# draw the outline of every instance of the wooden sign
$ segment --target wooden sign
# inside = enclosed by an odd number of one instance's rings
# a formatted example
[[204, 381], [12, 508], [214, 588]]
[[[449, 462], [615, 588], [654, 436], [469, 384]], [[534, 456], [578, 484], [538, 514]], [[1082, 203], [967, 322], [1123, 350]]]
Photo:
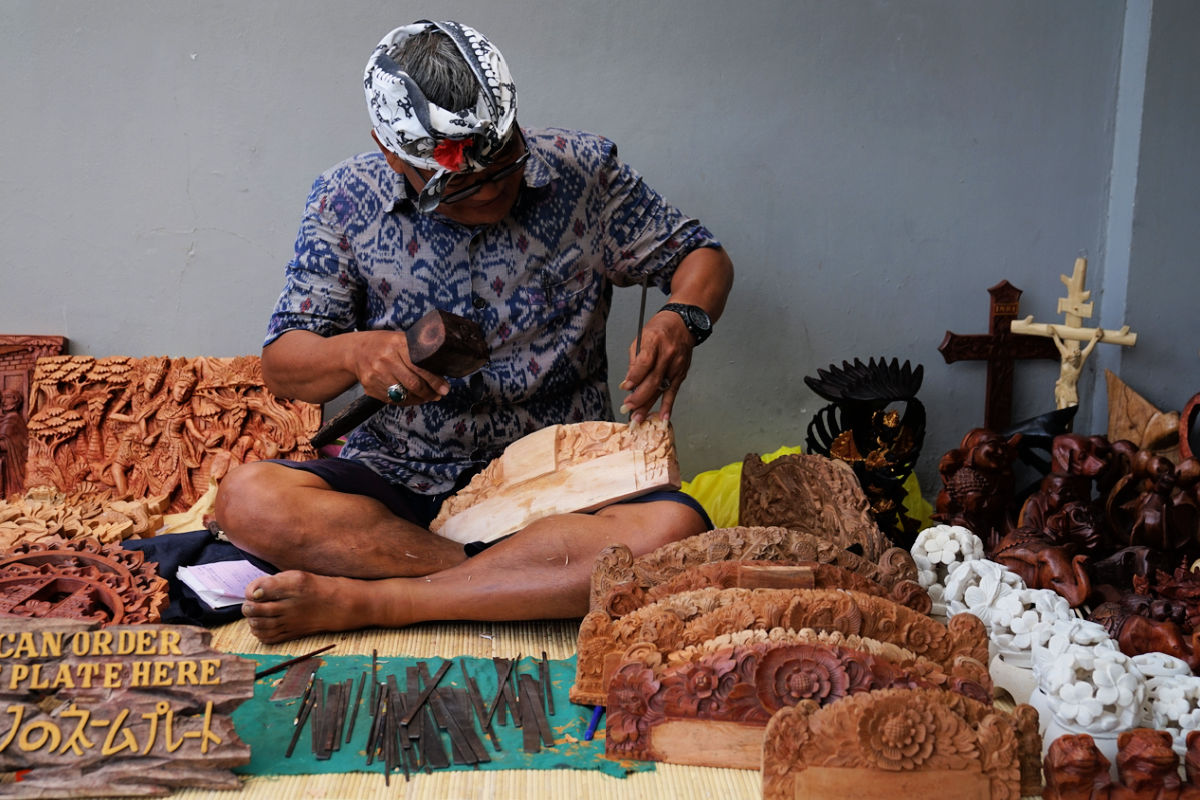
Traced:
[[99, 627], [56, 620], [0, 620], [0, 774], [0, 797], [79, 797], [163, 795], [180, 786], [226, 789], [240, 788], [240, 781], [229, 769], [249, 762], [250, 748], [238, 738], [229, 714], [253, 693], [255, 663], [210, 648], [210, 631], [195, 627], [150, 625]]

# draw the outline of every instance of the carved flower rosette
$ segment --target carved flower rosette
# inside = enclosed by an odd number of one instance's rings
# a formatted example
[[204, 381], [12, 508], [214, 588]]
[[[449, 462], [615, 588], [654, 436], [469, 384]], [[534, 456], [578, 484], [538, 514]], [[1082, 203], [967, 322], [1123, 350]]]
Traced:
[[[985, 621], [989, 626], [990, 638], [1000, 652], [1010, 655], [1019, 655], [1028, 658], [1032, 647], [1034, 631], [1039, 624], [1051, 623], [1057, 620], [1068, 620], [1075, 617], [1066, 599], [1052, 590], [1044, 589], [1024, 589], [1016, 591], [1004, 593], [993, 603]], [[979, 617], [979, 611], [972, 611]]]
[[658, 690], [660, 686], [653, 669], [637, 662], [629, 662], [618, 669], [610, 682], [606, 710], [606, 750], [609, 754], [634, 758], [645, 757], [645, 732], [655, 717], [661, 718], [661, 709], [652, 709], [651, 701], [659, 697]]
[[984, 546], [980, 538], [962, 526], [938, 525], [923, 529], [918, 535], [910, 552], [917, 568], [919, 584], [927, 590], [934, 604], [935, 613], [946, 614], [944, 594], [946, 580], [950, 572], [960, 563], [984, 558]]
[[1200, 730], [1200, 677], [1189, 675], [1167, 675], [1149, 678], [1146, 682], [1146, 692], [1149, 715], [1145, 722], [1158, 730], [1165, 730], [1173, 737], [1173, 749], [1181, 756], [1186, 753], [1186, 736], [1191, 731]]
[[1044, 620], [1033, 628], [1030, 639], [1032, 667], [1035, 679], [1040, 683], [1047, 669], [1069, 649], [1076, 648], [1093, 649], [1100, 648], [1115, 651], [1119, 649], [1104, 627], [1094, 622], [1075, 617], [1064, 619]]
[[1102, 733], [1130, 729], [1140, 722], [1146, 689], [1144, 679], [1128, 655], [1120, 652], [1101, 648], [1072, 647], [1047, 668], [1039, 684], [1055, 717], [1066, 728], [1083, 732]]

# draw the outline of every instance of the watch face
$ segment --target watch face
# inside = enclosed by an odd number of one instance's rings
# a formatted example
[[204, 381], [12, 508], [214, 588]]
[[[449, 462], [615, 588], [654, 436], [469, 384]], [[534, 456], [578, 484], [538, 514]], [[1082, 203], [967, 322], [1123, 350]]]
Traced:
[[706, 333], [711, 329], [711, 321], [706, 312], [699, 307], [691, 306], [686, 309], [690, 326], [694, 327]]

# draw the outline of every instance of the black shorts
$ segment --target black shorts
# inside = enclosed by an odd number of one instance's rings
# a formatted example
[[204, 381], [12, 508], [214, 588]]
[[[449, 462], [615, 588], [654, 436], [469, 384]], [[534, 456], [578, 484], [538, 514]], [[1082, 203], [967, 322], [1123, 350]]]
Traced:
[[[422, 495], [403, 486], [390, 483], [361, 462], [340, 458], [322, 458], [308, 461], [271, 460], [270, 462], [311, 473], [322, 479], [336, 491], [370, 497], [382, 503], [396, 516], [427, 529], [443, 503], [456, 490], [434, 495]], [[667, 501], [676, 502], [691, 508], [699, 514], [707, 530], [713, 527], [711, 520], [697, 500], [679, 490], [659, 490], [619, 502], [612, 505]], [[470, 544], [465, 546], [468, 555], [474, 555], [488, 545]]]

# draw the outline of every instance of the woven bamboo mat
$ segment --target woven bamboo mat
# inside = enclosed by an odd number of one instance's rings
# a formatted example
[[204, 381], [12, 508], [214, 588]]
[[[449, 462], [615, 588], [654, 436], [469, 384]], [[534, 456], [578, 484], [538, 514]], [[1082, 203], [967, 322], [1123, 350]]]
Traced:
[[[199, 790], [180, 790], [172, 796], [182, 798], [238, 797], [244, 800], [275, 800], [279, 798], [327, 798], [431, 800], [562, 800], [675, 800], [679, 798], [723, 800], [749, 800], [762, 796], [758, 771], [691, 767], [660, 763], [653, 772], [635, 773], [623, 779], [583, 770], [457, 771], [416, 775], [407, 784], [400, 775], [394, 775], [389, 788], [379, 772], [294, 776], [257, 776], [246, 778], [240, 795]], [[310, 637], [279, 645], [263, 645], [254, 638], [243, 620], [214, 629], [213, 646], [221, 651], [251, 654], [302, 654], [334, 642], [337, 646], [328, 655], [372, 654], [426, 658], [458, 656], [510, 657], [546, 654], [556, 660], [575, 654], [578, 620], [521, 623], [445, 623], [416, 625], [405, 629], [373, 630]]]

